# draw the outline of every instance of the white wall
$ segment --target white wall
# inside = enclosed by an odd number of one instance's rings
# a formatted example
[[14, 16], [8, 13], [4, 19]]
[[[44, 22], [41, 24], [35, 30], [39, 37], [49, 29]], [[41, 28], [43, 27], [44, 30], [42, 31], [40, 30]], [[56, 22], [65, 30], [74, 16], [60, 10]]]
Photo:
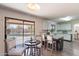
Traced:
[[2, 16], [0, 16], [0, 55], [5, 55], [3, 54], [4, 52], [5, 45], [4, 42], [4, 17]]
[[[31, 20], [31, 21], [35, 21], [35, 33], [37, 35], [41, 34], [43, 28], [43, 21], [44, 19], [40, 18], [29, 15], [28, 14], [25, 14], [20, 12], [14, 11], [14, 10], [9, 10], [4, 8], [0, 8], [0, 16], [3, 16], [3, 17], [0, 17], [0, 26], [1, 28], [0, 28], [0, 53], [3, 53], [4, 52], [4, 48], [5, 46], [4, 46], [4, 24], [3, 24], [5, 19], [1, 19], [4, 18], [6, 16], [6, 17], [18, 18], [18, 19]], [[1, 26], [2, 26], [2, 27]]]
[[48, 28], [48, 21], [46, 19], [43, 23], [43, 30], [47, 30]]

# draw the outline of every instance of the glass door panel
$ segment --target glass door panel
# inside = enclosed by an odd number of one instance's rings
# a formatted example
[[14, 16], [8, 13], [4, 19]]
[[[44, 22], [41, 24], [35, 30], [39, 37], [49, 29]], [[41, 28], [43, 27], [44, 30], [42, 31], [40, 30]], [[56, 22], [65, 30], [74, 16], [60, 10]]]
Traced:
[[24, 43], [23, 42], [23, 21], [12, 20], [8, 20], [7, 22], [6, 31], [7, 39], [14, 40], [12, 39], [16, 40], [16, 45]]
[[31, 39], [32, 35], [33, 37], [35, 33], [34, 30], [34, 23], [26, 22], [24, 22], [24, 42]]

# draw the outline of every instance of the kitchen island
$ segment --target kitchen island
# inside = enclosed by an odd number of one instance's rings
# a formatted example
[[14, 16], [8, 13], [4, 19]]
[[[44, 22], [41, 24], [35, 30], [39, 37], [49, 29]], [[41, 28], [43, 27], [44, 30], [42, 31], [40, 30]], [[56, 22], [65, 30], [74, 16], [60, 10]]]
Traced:
[[52, 37], [59, 38], [63, 37], [64, 39], [64, 41], [68, 41], [71, 42], [72, 40], [72, 36], [74, 35], [70, 34], [66, 34], [60, 33], [56, 33], [52, 35], [54, 36]]

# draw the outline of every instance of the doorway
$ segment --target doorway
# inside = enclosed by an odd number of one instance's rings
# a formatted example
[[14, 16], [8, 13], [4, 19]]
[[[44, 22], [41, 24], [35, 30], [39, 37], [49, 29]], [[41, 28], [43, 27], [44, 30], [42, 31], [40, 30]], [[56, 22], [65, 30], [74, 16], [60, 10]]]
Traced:
[[79, 40], [79, 22], [78, 24], [74, 24], [74, 38], [75, 40]]

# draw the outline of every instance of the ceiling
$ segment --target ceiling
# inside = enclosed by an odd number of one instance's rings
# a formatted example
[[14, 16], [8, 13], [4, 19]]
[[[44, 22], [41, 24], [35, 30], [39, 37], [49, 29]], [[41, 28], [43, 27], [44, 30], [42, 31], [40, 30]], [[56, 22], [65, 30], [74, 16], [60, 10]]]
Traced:
[[72, 16], [79, 15], [79, 3], [38, 3], [40, 7], [40, 8], [41, 9], [36, 12], [32, 12], [27, 9], [27, 3], [2, 3], [4, 4], [0, 4], [1, 5], [14, 9], [22, 12], [28, 13], [39, 16], [50, 19], [52, 19], [50, 20], [54, 19], [58, 21], [60, 20], [56, 19], [54, 18], [58, 18], [68, 16]]

